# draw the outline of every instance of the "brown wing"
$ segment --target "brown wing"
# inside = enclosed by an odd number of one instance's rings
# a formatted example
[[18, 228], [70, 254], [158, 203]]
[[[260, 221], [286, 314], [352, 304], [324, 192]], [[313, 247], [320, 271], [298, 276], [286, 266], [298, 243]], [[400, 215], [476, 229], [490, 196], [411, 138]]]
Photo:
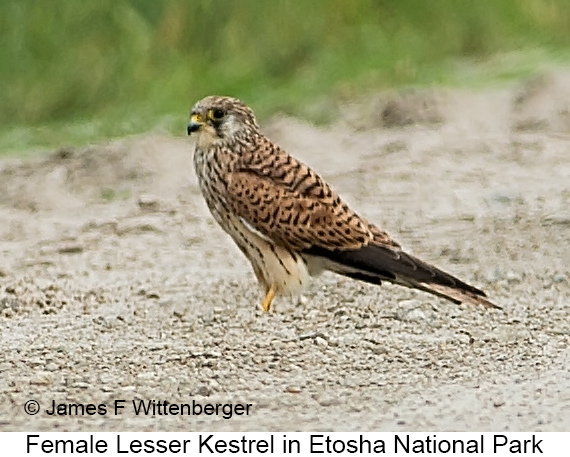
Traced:
[[387, 234], [372, 226], [355, 214], [325, 182], [312, 170], [267, 140], [258, 150], [243, 155], [229, 181], [227, 191], [228, 200], [234, 211], [250, 226], [264, 235], [286, 246], [300, 250], [316, 247], [333, 250], [359, 249], [373, 239], [384, 237], [388, 245], [397, 246]]
[[281, 244], [328, 261], [328, 269], [353, 278], [377, 284], [386, 281], [423, 290], [443, 297], [456, 303], [463, 302], [499, 308], [487, 300], [484, 292], [425, 262], [402, 251], [400, 247], [388, 234], [356, 215], [317, 174], [266, 139], [257, 150], [243, 154], [230, 178], [227, 190], [227, 199], [233, 210], [241, 219], [255, 230]]

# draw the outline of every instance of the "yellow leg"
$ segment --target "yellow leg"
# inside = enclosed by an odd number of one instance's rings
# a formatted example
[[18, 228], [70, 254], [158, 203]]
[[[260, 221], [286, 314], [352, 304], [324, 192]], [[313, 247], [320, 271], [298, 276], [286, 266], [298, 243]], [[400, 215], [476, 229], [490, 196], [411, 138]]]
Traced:
[[272, 285], [268, 289], [265, 297], [262, 304], [262, 307], [265, 312], [268, 312], [270, 309], [272, 300], [274, 299], [276, 292], [276, 287]]

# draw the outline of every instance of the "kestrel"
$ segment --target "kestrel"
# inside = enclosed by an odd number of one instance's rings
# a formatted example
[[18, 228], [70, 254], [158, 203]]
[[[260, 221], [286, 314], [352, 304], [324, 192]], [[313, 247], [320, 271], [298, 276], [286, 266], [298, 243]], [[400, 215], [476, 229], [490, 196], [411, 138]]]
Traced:
[[200, 189], [215, 220], [232, 238], [251, 263], [258, 281], [265, 291], [262, 309], [268, 312], [275, 295], [299, 293], [312, 277], [327, 270], [355, 279], [378, 285], [385, 281], [429, 292], [457, 303], [463, 302], [493, 308], [500, 308], [488, 300], [484, 292], [405, 252], [388, 234], [355, 213], [316, 172], [290, 155], [262, 134], [252, 110], [238, 99], [219, 96], [209, 96], [194, 104], [187, 130], [188, 134], [196, 135], [194, 163]]

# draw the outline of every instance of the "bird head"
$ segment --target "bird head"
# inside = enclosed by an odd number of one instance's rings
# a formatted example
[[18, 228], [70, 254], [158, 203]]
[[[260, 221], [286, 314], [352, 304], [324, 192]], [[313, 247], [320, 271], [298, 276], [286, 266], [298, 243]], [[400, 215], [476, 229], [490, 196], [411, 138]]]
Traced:
[[259, 132], [259, 127], [252, 110], [241, 101], [235, 98], [219, 96], [208, 96], [195, 104], [191, 111], [189, 123], [187, 129], [188, 135], [197, 135], [197, 145], [202, 148], [208, 148], [215, 145], [230, 144], [237, 140], [253, 137]]

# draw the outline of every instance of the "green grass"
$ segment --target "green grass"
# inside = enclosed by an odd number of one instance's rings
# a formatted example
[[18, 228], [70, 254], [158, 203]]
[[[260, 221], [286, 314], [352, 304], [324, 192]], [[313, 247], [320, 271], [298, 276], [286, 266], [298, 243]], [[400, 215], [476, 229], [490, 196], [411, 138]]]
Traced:
[[187, 111], [196, 100], [211, 93], [239, 96], [255, 107], [262, 118], [277, 110], [326, 120], [326, 113], [316, 112], [310, 105], [323, 100], [347, 100], [366, 92], [407, 85], [476, 84], [530, 74], [546, 64], [570, 61], [570, 9], [566, 0], [362, 0], [355, 2], [348, 0], [159, 0], [55, 0], [48, 5], [32, 0], [8, 0], [0, 5], [0, 152], [81, 144], [157, 128], [183, 134]]

